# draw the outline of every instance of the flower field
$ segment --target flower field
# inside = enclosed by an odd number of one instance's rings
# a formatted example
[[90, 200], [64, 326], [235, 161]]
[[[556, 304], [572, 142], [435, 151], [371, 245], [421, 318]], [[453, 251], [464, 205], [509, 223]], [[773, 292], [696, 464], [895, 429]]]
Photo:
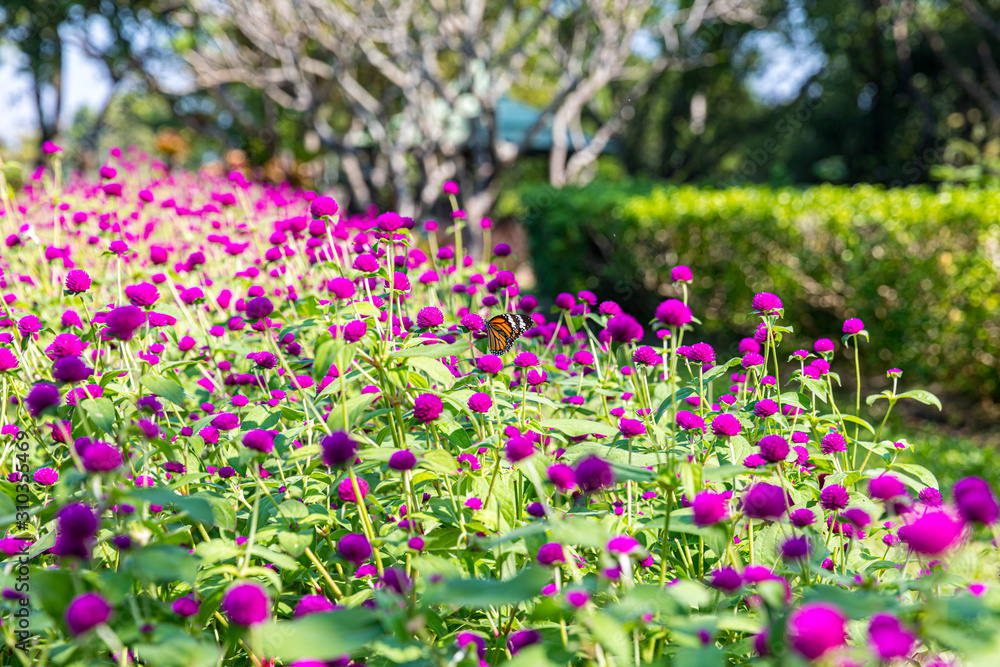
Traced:
[[[782, 296], [765, 292], [726, 307], [748, 318], [727, 353], [699, 341], [699, 307], [687, 294], [698, 267], [672, 266], [670, 293], [647, 323], [588, 292], [532, 295], [519, 289], [509, 247], [489, 243], [473, 257], [462, 241], [461, 193], [449, 182], [443, 194], [455, 212], [448, 222], [412, 221], [389, 211], [347, 216], [329, 196], [229, 177], [173, 171], [135, 152], [113, 150], [96, 178], [57, 179], [58, 153], [52, 145], [51, 163], [14, 195], [3, 185], [2, 446], [0, 503], [4, 664], [198, 666], [221, 665], [424, 665], [446, 667], [490, 665], [995, 665], [1000, 643], [996, 496], [975, 476], [941, 490], [932, 471], [896, 460], [910, 443], [885, 427], [897, 401], [937, 404], [935, 396], [907, 384], [905, 369], [885, 369], [894, 389], [870, 396], [862, 385], [858, 350], [881, 336], [854, 318], [820, 340], [804, 340], [784, 323]], [[490, 354], [489, 328], [502, 344], [518, 332], [489, 320], [504, 312], [532, 320], [507, 354]], [[842, 378], [829, 369], [837, 354], [854, 362], [855, 375]], [[864, 418], [873, 402], [889, 409], [876, 424]], [[850, 389], [850, 402], [833, 402], [839, 387]]]

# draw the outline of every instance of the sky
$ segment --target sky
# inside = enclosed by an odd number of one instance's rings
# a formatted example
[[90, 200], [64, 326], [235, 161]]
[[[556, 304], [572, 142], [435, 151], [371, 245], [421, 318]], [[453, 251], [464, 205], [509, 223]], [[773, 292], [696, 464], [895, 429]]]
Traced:
[[[758, 35], [753, 46], [764, 54], [764, 65], [750, 78], [749, 85], [758, 98], [768, 104], [780, 104], [795, 98], [804, 82], [824, 64], [824, 55], [810, 48], [811, 36], [804, 31], [793, 36], [793, 42], [789, 43], [777, 34], [763, 32]], [[12, 47], [0, 45], [0, 142], [8, 146], [17, 146], [26, 137], [30, 137], [37, 126], [37, 114], [33, 95], [30, 75], [20, 71], [20, 53]], [[112, 88], [110, 77], [103, 63], [88, 56], [70, 40], [64, 45], [63, 103], [60, 120], [60, 128], [67, 128], [78, 110], [88, 107], [95, 112], [103, 108], [109, 99]]]

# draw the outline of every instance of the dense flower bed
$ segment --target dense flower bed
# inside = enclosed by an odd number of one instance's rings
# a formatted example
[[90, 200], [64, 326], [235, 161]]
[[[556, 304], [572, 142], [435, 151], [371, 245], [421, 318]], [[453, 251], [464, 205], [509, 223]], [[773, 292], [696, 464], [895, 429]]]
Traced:
[[[4, 317], [0, 336], [3, 398], [0, 521], [4, 525], [3, 636], [15, 663], [42, 665], [584, 665], [797, 663], [867, 664], [891, 661], [941, 665], [996, 655], [1000, 625], [994, 492], [975, 477], [940, 490], [931, 471], [896, 462], [907, 443], [861, 417], [861, 401], [937, 400], [922, 390], [902, 391], [901, 370], [889, 369], [893, 389], [867, 398], [857, 379], [832, 374], [829, 361], [840, 345], [853, 354], [880, 334], [852, 318], [828, 338], [805, 342], [785, 325], [782, 299], [765, 291], [729, 307], [747, 312], [756, 328], [729, 360], [698, 339], [697, 303], [686, 302], [697, 268], [673, 267], [673, 292], [645, 323], [587, 292], [558, 294], [553, 313], [538, 313], [536, 297], [521, 293], [502, 244], [480, 263], [462, 249], [459, 192], [446, 185], [455, 213], [450, 224], [418, 223], [389, 212], [344, 217], [332, 199], [312, 193], [164, 170], [140, 156], [115, 150], [95, 182], [75, 176], [62, 188], [45, 169], [13, 201], [4, 193]], [[502, 312], [528, 313], [534, 323], [503, 357], [486, 353], [487, 318]], [[839, 383], [856, 392], [849, 406], [830, 401]]]

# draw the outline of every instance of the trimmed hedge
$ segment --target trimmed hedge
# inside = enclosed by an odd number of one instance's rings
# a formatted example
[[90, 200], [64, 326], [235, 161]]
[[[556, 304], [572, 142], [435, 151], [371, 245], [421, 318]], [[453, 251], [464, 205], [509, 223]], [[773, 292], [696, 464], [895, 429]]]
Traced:
[[758, 291], [773, 291], [783, 298], [798, 336], [838, 338], [842, 319], [860, 316], [874, 336], [863, 349], [868, 367], [920, 369], [921, 380], [942, 382], [949, 390], [1000, 400], [1000, 191], [963, 189], [935, 192], [924, 188], [886, 189], [875, 186], [821, 186], [803, 190], [754, 187], [714, 190], [635, 182], [616, 184], [596, 183], [581, 189], [556, 190], [546, 186], [525, 187], [506, 199], [504, 208], [527, 226], [540, 294], [588, 289], [623, 306], [629, 312], [648, 320], [663, 297], [656, 286], [669, 280], [670, 269], [678, 263], [698, 267], [691, 293], [711, 335], [741, 323], [732, 316]]

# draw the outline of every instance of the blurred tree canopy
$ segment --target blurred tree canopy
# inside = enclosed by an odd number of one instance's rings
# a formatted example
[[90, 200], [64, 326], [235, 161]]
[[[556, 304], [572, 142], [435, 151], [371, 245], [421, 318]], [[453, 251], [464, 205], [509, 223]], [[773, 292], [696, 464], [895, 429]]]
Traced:
[[[787, 184], [877, 182], [893, 186], [942, 180], [986, 184], [1000, 180], [1000, 0], [682, 0], [560, 0], [387, 2], [322, 0], [9, 0], [0, 7], [0, 42], [17, 48], [32, 79], [39, 121], [37, 143], [60, 135], [78, 160], [92, 159], [98, 140], [137, 141], [191, 167], [205, 159], [227, 159], [231, 167], [259, 166], [261, 177], [345, 186], [356, 209], [371, 203], [416, 215], [427, 212], [445, 179], [459, 179], [472, 218], [488, 213], [502, 185], [525, 174], [560, 186], [589, 181], [598, 170], [597, 157], [611, 150], [623, 173], [720, 186], [753, 182]], [[104, 63], [115, 90], [108, 108], [78, 113], [72, 128], [58, 126], [66, 46], [70, 43]], [[502, 100], [517, 100], [538, 109], [537, 122], [516, 142], [506, 141], [497, 128]], [[775, 62], [781, 59], [814, 64], [782, 98], [771, 93], [789, 82]], [[552, 139], [540, 153], [531, 140], [543, 133]]]

